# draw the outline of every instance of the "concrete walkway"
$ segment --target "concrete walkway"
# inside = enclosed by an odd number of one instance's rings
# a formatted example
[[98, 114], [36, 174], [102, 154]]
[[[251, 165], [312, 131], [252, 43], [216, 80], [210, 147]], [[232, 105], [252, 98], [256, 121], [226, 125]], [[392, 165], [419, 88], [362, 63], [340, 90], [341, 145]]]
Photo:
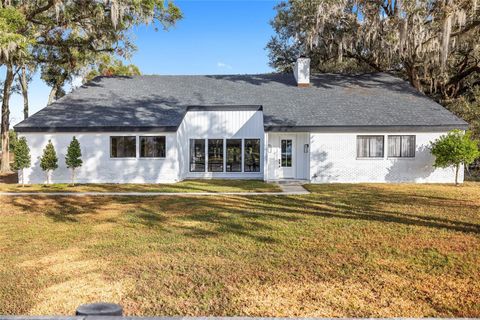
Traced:
[[277, 182], [277, 183], [284, 193], [306, 194], [307, 194], [311, 193], [303, 187], [304, 182], [306, 181], [298, 180], [282, 180]]

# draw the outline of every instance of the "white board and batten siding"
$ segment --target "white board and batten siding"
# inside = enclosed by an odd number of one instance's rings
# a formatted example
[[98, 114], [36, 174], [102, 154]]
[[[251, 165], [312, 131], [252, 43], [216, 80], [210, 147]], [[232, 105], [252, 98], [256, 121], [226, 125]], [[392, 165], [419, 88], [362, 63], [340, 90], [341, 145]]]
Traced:
[[[434, 158], [428, 147], [431, 142], [447, 132], [382, 132], [380, 133], [311, 133], [310, 144], [310, 178], [312, 183], [400, 183], [404, 182], [427, 183], [453, 183], [455, 178], [454, 168], [433, 168]], [[415, 135], [416, 139], [415, 154], [414, 158], [388, 158], [388, 135]], [[384, 156], [380, 158], [357, 158], [357, 152], [356, 139], [358, 135], [384, 135]], [[459, 181], [463, 181], [463, 167], [460, 173]]]
[[[177, 137], [180, 155], [181, 179], [202, 178], [222, 178], [245, 179], [263, 179], [264, 128], [263, 123], [263, 113], [259, 110], [228, 110], [214, 111], [211, 110], [207, 111], [191, 111], [187, 112], [177, 132]], [[224, 139], [224, 160], [226, 155], [225, 148], [226, 143], [225, 139], [260, 139], [260, 144], [261, 148], [260, 153], [262, 156], [260, 167], [260, 172], [190, 172], [190, 139]], [[242, 160], [244, 156], [244, 151], [242, 146]]]
[[281, 174], [280, 170], [281, 170], [280, 164], [281, 158], [281, 139], [287, 139], [292, 140], [294, 145], [292, 158], [293, 162], [292, 174], [291, 179], [304, 180], [309, 180], [309, 149], [305, 150], [305, 145], [309, 145], [310, 141], [310, 133], [306, 132], [284, 132], [280, 133], [274, 132], [269, 132], [267, 135], [267, 151], [266, 153], [268, 158], [267, 163], [267, 169], [265, 180], [283, 180], [284, 178]]
[[[76, 132], [78, 133], [20, 133], [19, 136], [25, 136], [31, 151], [32, 167], [25, 170], [25, 182], [30, 183], [45, 183], [46, 179], [45, 173], [40, 169], [40, 161], [43, 151], [49, 140], [51, 140], [57, 153], [58, 160], [58, 167], [51, 176], [53, 183], [69, 183], [71, 179], [71, 171], [66, 167], [65, 158], [68, 146], [74, 135], [79, 141], [81, 146], [83, 165], [76, 172], [76, 182], [81, 183], [147, 183], [174, 182], [179, 180], [179, 170], [176, 137], [176, 133], [154, 132], [110, 132], [88, 133]], [[159, 135], [166, 137], [166, 158], [139, 158], [139, 136], [154, 136]], [[136, 136], [137, 156], [133, 158], [110, 158], [110, 136]]]

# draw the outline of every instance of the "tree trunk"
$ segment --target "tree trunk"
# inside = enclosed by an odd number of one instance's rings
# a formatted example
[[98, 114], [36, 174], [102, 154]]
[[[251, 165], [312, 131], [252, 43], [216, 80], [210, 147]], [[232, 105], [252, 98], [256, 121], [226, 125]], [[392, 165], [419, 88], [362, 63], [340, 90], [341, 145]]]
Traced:
[[22, 179], [22, 189], [24, 186], [24, 170], [22, 167], [21, 171]]
[[51, 90], [49, 96], [48, 100], [47, 105], [49, 105], [55, 101], [55, 98], [58, 90], [58, 86], [56, 85], [54, 85]]
[[76, 185], [75, 184], [75, 168], [72, 168], [72, 186]]
[[22, 91], [24, 106], [23, 112], [24, 114], [24, 119], [28, 119], [29, 110], [28, 91], [28, 87], [27, 74], [26, 67], [25, 64], [22, 68], [21, 77], [20, 82]]
[[421, 84], [418, 78], [418, 75], [414, 67], [408, 63], [406, 63], [406, 69], [409, 80], [409, 81], [413, 87], [415, 87], [418, 91], [422, 92], [422, 89]]
[[14, 79], [13, 68], [11, 64], [7, 64], [6, 78], [4, 83], [3, 94], [2, 106], [1, 121], [1, 135], [2, 155], [0, 173], [10, 173], [11, 171], [10, 167], [9, 150], [9, 119], [10, 113], [9, 106], [9, 102], [11, 91], [12, 84]]
[[455, 184], [456, 186], [460, 185], [458, 183], [458, 178], [460, 165], [458, 164], [457, 163], [456, 168], [455, 180]]

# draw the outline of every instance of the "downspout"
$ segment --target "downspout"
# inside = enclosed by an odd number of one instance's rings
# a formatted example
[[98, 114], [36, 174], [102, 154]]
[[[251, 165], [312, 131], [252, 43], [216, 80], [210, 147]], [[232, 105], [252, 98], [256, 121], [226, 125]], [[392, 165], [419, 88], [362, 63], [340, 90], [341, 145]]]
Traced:
[[268, 132], [267, 132], [264, 127], [264, 162], [263, 160], [264, 165], [263, 169], [264, 173], [264, 180], [265, 182], [269, 180], [269, 163], [268, 154], [269, 156], [268, 149], [269, 142], [268, 137]]

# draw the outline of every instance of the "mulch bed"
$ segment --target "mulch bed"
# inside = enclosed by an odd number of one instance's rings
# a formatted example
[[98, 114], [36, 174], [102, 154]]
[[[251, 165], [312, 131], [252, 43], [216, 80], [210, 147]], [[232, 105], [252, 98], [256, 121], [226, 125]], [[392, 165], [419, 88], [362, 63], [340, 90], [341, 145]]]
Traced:
[[18, 183], [18, 174], [16, 173], [10, 173], [12, 174], [0, 175], [0, 183], [10, 184], [14, 184]]

